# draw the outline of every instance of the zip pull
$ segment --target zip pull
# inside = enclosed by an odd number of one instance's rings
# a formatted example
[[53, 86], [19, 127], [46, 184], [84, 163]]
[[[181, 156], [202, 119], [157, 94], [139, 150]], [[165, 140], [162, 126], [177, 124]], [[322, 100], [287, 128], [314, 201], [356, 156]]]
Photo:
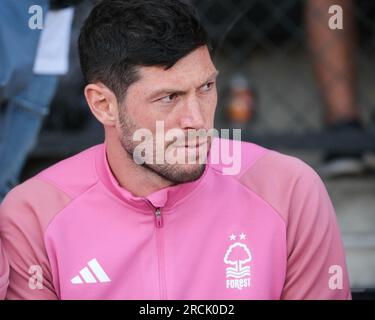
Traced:
[[160, 228], [164, 225], [163, 224], [161, 213], [161, 209], [160, 208], [156, 208], [155, 214], [156, 220], [155, 219], [156, 225], [156, 227]]

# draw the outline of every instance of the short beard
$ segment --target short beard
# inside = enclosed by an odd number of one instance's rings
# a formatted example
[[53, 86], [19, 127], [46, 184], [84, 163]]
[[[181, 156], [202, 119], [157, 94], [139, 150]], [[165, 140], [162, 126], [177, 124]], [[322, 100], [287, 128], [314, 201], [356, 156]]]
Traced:
[[[203, 174], [205, 170], [206, 164], [198, 164], [193, 167], [188, 164], [150, 164], [146, 162], [141, 165], [161, 177], [175, 184], [185, 183], [194, 181], [200, 178]], [[137, 145], [133, 140], [133, 133], [138, 129], [134, 122], [130, 118], [126, 116], [126, 107], [123, 107], [119, 112], [119, 119], [121, 131], [120, 142], [123, 148], [133, 161], [133, 157], [134, 151]]]

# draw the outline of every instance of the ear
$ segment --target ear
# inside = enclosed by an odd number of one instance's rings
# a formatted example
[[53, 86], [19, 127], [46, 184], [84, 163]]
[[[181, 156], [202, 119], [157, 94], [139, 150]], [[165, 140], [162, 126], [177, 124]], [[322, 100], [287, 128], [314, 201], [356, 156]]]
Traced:
[[105, 126], [115, 126], [116, 124], [118, 112], [118, 106], [117, 99], [114, 93], [107, 87], [101, 83], [96, 83], [94, 84], [89, 84], [86, 86], [84, 91], [86, 99], [91, 111], [98, 121], [102, 123]]

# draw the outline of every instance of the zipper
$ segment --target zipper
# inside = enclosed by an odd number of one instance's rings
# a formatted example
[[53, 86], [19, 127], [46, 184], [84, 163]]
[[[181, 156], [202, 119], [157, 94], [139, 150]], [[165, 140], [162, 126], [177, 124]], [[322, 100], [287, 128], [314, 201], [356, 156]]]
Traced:
[[163, 226], [163, 222], [161, 214], [161, 210], [160, 208], [156, 208], [155, 211], [155, 220], [156, 226], [157, 228], [161, 228]]
[[159, 280], [159, 285], [160, 285], [159, 289], [160, 299], [162, 300], [167, 300], [165, 269], [164, 245], [163, 232], [163, 220], [162, 215], [161, 208], [155, 208], [154, 206], [155, 214], [156, 235], [157, 249], [158, 262]]

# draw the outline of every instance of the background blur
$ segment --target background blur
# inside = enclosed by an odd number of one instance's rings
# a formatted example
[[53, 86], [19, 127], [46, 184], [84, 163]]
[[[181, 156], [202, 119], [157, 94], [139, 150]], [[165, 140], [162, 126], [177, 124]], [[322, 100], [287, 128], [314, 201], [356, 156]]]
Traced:
[[[220, 96], [216, 120], [216, 128], [241, 127], [243, 139], [301, 158], [319, 172], [325, 154], [338, 152], [361, 154], [366, 165], [358, 174], [338, 175], [321, 174], [335, 207], [345, 246], [350, 277], [354, 295], [362, 298], [375, 296], [375, 87], [375, 0], [354, 0], [349, 12], [344, 12], [344, 29], [334, 31], [338, 37], [318, 28], [329, 25], [326, 11], [312, 15], [305, 9], [313, 3], [340, 4], [348, 1], [301, 0], [200, 0], [195, 2], [212, 39], [215, 61], [220, 72], [219, 89]], [[84, 84], [80, 72], [76, 45], [80, 26], [95, 1], [85, 0], [76, 4], [72, 29], [69, 72], [59, 78], [59, 84], [37, 142], [30, 155], [22, 172], [21, 180], [26, 179], [49, 165], [102, 141], [103, 131], [90, 114], [83, 95]], [[359, 130], [333, 130], [325, 121], [327, 111], [335, 99], [330, 94], [343, 92], [342, 99], [348, 91], [345, 87], [335, 90], [335, 85], [348, 79], [352, 91], [351, 106], [358, 111], [363, 127]], [[341, 59], [353, 73], [330, 71], [335, 74], [328, 80], [326, 74]], [[351, 20], [354, 27], [346, 30], [346, 19]], [[336, 41], [344, 46], [329, 45]], [[326, 44], [320, 40], [331, 37]], [[345, 41], [351, 45], [345, 47]]]

